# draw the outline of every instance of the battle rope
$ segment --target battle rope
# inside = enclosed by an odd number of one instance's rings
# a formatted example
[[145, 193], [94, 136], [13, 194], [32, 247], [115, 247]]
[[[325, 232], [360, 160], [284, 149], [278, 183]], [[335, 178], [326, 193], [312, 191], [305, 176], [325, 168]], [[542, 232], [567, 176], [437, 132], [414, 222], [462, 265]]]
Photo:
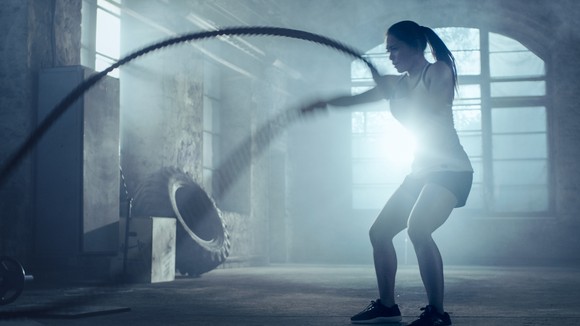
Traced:
[[132, 61], [137, 58], [156, 50], [186, 42], [222, 36], [242, 35], [255, 36], [266, 35], [287, 37], [311, 42], [327, 46], [361, 60], [367, 65], [376, 81], [379, 74], [375, 66], [354, 49], [343, 44], [337, 41], [321, 35], [300, 30], [277, 27], [231, 27], [217, 30], [191, 33], [169, 39], [147, 46], [124, 57], [102, 71], [94, 74], [90, 76], [76, 87], [54, 107], [52, 111], [40, 122], [36, 128], [25, 140], [12, 156], [10, 156], [0, 170], [0, 186], [26, 155], [38, 142], [48, 130], [63, 114], [73, 103], [105, 76], [112, 71]]
[[220, 186], [220, 195], [224, 195], [240, 175], [240, 172], [251, 163], [252, 159], [260, 155], [269, 145], [272, 139], [285, 130], [287, 126], [305, 116], [299, 110], [292, 108], [281, 112], [266, 122], [255, 131], [253, 137], [251, 135], [245, 138], [236, 148], [233, 152], [223, 159], [216, 170]]

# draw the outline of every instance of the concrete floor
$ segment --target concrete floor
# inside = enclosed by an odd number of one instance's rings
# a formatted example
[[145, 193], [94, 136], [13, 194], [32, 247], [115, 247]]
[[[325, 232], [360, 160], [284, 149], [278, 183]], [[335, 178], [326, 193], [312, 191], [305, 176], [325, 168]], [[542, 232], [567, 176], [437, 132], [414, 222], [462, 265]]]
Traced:
[[[275, 325], [280, 326], [293, 325], [350, 325], [349, 317], [361, 310], [377, 296], [373, 266], [272, 265], [267, 267], [224, 269], [215, 270], [195, 279], [180, 278], [173, 282], [152, 284], [137, 284], [114, 287], [109, 286], [43, 287], [30, 285], [15, 303], [0, 307], [0, 325], [124, 325]], [[498, 267], [470, 267], [452, 266], [446, 268], [446, 309], [450, 312], [454, 325], [527, 325], [545, 325], [574, 326], [580, 324], [580, 268]], [[420, 313], [419, 308], [425, 304], [425, 297], [416, 266], [403, 266], [398, 273], [398, 301], [404, 317], [401, 326], [412, 320]], [[124, 308], [128, 310], [114, 313], [106, 309]], [[96, 312], [94, 316], [80, 316], [78, 314]]]

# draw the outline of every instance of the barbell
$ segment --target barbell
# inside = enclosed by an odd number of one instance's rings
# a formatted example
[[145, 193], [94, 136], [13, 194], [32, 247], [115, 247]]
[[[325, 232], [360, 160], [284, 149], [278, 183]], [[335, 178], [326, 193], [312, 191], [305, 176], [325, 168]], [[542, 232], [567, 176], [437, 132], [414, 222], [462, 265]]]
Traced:
[[16, 300], [22, 292], [26, 281], [34, 280], [32, 275], [26, 275], [23, 266], [15, 259], [8, 257], [0, 257], [0, 305], [6, 305]]

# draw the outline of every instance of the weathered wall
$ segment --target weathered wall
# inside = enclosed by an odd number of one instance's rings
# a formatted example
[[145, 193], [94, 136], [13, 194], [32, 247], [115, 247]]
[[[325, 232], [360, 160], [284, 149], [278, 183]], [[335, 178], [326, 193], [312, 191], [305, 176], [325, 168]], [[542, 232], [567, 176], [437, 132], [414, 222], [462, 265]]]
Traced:
[[[41, 68], [68, 65], [80, 64], [80, 44], [81, 2], [73, 0], [33, 0], [29, 1], [9, 0], [1, 2], [0, 11], [0, 29], [3, 31], [0, 36], [0, 123], [0, 161], [4, 162], [18, 147], [31, 131], [36, 122], [37, 80], [38, 72]], [[33, 181], [32, 170], [33, 164], [30, 153], [0, 188], [0, 254], [13, 256], [27, 263], [33, 250]]]

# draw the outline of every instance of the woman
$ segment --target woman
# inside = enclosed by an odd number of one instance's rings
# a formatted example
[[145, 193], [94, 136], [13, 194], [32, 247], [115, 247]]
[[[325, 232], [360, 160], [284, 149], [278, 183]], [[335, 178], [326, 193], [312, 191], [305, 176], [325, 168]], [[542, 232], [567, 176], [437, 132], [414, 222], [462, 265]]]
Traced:
[[[340, 97], [329, 101], [317, 103], [302, 110], [308, 112], [329, 106], [344, 107], [385, 99], [389, 100], [392, 115], [415, 135], [417, 146], [411, 172], [382, 209], [370, 230], [374, 261], [380, 298], [373, 302], [364, 310], [351, 318], [352, 323], [377, 323], [402, 321], [401, 314], [394, 298], [395, 278], [397, 267], [397, 258], [392, 240], [398, 233], [406, 228], [415, 250], [422, 280], [427, 294], [428, 304], [419, 318], [409, 325], [451, 325], [450, 317], [444, 310], [444, 281], [442, 260], [439, 250], [432, 237], [432, 233], [446, 221], [454, 208], [464, 206], [471, 187], [473, 170], [467, 155], [460, 143], [453, 122], [452, 106], [457, 80], [454, 58], [448, 48], [433, 30], [411, 21], [402, 21], [391, 26], [386, 33], [386, 49], [393, 64], [401, 76], [380, 76], [375, 88], [355, 96]], [[430, 64], [423, 55], [428, 42], [437, 62]]]

